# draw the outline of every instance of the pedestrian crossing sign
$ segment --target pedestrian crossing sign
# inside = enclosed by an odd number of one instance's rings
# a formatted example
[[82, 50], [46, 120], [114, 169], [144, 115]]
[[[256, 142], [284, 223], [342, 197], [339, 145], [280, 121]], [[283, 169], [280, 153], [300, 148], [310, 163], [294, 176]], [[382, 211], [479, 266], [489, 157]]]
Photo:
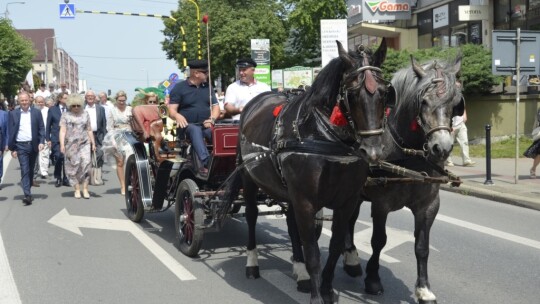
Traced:
[[62, 3], [60, 4], [59, 5], [59, 15], [61, 19], [74, 19], [75, 17], [75, 4], [71, 4], [67, 3], [68, 4]]

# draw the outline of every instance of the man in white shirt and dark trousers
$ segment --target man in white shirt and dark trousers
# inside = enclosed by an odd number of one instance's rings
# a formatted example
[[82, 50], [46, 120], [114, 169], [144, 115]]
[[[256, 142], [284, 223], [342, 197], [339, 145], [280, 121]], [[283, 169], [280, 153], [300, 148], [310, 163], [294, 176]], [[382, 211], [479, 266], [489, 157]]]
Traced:
[[232, 115], [234, 120], [240, 120], [240, 114], [247, 103], [253, 98], [261, 93], [270, 91], [271, 89], [267, 84], [257, 81], [254, 77], [255, 69], [257, 65], [255, 61], [251, 58], [243, 58], [237, 60], [236, 64], [239, 74], [239, 79], [229, 85], [226, 91], [224, 103], [224, 108], [228, 114]]
[[[467, 166], [469, 167], [474, 166], [477, 162], [472, 161], [469, 156], [469, 148], [468, 139], [467, 128], [465, 124], [467, 120], [467, 115], [465, 110], [462, 116], [454, 116], [452, 120], [452, 129], [453, 129], [452, 133], [453, 138], [457, 141], [460, 146], [461, 150], [461, 154], [463, 162], [463, 166]], [[445, 163], [446, 166], [455, 166], [450, 155], [447, 159]]]
[[20, 108], [14, 110], [9, 113], [9, 149], [13, 158], [18, 158], [21, 172], [21, 184], [24, 194], [22, 201], [24, 205], [28, 205], [32, 204], [33, 199], [31, 191], [33, 172], [38, 153], [43, 149], [45, 141], [45, 128], [41, 112], [37, 109], [29, 106], [31, 103], [29, 94], [25, 92], [20, 92], [18, 98]]

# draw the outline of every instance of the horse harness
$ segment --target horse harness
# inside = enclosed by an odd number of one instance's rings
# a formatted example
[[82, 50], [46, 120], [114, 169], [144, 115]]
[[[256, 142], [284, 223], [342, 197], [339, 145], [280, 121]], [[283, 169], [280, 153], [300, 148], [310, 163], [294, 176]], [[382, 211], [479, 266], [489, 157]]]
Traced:
[[[440, 177], [433, 177], [429, 176], [424, 172], [418, 172], [401, 167], [388, 162], [381, 162], [376, 168], [404, 176], [406, 178], [371, 178], [370, 176], [366, 182], [366, 186], [378, 186], [393, 183], [443, 183], [445, 184], [450, 182], [453, 187], [458, 187], [462, 182], [458, 176], [442, 168], [427, 157], [428, 152], [426, 147], [428, 138], [435, 132], [441, 130], [446, 130], [449, 132], [453, 131], [449, 126], [441, 125], [428, 129], [418, 113], [416, 119], [416, 123], [421, 127], [425, 134], [426, 141], [422, 150], [412, 149], [403, 147], [404, 141], [389, 124], [390, 135], [393, 141], [401, 150], [405, 155], [424, 158], [427, 164], [441, 175]], [[437, 90], [436, 95], [441, 98], [446, 92], [446, 86], [441, 69], [436, 69], [437, 73], [437, 77], [430, 82], [437, 83]], [[396, 142], [396, 137], [399, 138], [401, 145]]]

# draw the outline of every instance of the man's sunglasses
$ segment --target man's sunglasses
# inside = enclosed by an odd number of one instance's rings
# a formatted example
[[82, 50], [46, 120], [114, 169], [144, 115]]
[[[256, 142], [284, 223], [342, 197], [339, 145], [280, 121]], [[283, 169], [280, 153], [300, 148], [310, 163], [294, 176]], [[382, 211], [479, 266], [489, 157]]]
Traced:
[[71, 105], [71, 107], [81, 107], [81, 105]]

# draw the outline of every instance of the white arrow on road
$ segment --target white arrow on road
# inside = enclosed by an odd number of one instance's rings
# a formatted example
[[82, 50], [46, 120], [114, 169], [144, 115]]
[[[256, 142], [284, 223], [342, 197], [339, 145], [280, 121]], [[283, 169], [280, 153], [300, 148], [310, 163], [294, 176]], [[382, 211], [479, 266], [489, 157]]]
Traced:
[[80, 228], [87, 228], [123, 231], [129, 232], [138, 240], [159, 260], [182, 281], [189, 280], [195, 280], [196, 278], [176, 260], [171, 256], [144, 232], [131, 221], [127, 220], [106, 218], [89, 217], [70, 215], [66, 209], [63, 209], [49, 220], [48, 223], [52, 224], [81, 236], [83, 235]]

